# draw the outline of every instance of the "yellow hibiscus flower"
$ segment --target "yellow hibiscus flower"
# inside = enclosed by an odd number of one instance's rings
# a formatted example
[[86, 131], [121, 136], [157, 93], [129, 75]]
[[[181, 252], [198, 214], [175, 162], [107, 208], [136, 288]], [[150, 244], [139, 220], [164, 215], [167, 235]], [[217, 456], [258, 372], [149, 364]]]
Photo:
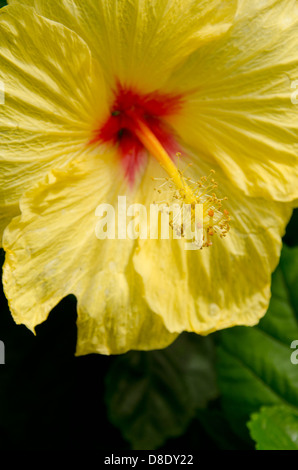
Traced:
[[[4, 288], [14, 320], [32, 329], [46, 319], [51, 309], [66, 295], [75, 294], [78, 304], [78, 355], [93, 353], [122, 353], [130, 349], [151, 349], [166, 347], [184, 330], [204, 334], [235, 325], [254, 325], [266, 313], [270, 295], [270, 278], [279, 258], [282, 235], [298, 193], [297, 138], [298, 107], [291, 102], [292, 83], [298, 76], [297, 0], [225, 0], [13, 0], [0, 11], [0, 80], [5, 84], [5, 104], [0, 106], [1, 149], [0, 227], [6, 257], [3, 273]], [[214, 237], [213, 247], [195, 251], [185, 251], [183, 240], [142, 239], [98, 240], [94, 233], [96, 208], [101, 202], [116, 206], [118, 195], [125, 195], [128, 201], [150, 205], [156, 197], [154, 178], [170, 177], [191, 199], [193, 190], [177, 171], [174, 155], [178, 149], [183, 155], [179, 164], [183, 169], [191, 161], [186, 173], [194, 182], [214, 168], [220, 194], [227, 196], [226, 207], [232, 217], [232, 228], [226, 238]]]

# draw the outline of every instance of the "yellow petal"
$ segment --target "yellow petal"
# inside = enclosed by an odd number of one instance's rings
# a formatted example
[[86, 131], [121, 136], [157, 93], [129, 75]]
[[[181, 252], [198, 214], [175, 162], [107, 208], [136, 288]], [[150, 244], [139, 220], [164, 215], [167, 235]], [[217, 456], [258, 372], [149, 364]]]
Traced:
[[[271, 274], [277, 264], [281, 247], [281, 236], [292, 211], [287, 205], [254, 198], [249, 198], [229, 184], [220, 168], [216, 168], [215, 178], [219, 185], [219, 192], [230, 199], [224, 203], [231, 216], [231, 230], [223, 240], [214, 235], [213, 246], [196, 251], [185, 251], [185, 240], [140, 240], [140, 250], [134, 254], [133, 262], [136, 270], [142, 278], [145, 297], [151, 309], [162, 317], [168, 330], [173, 332], [192, 331], [201, 334], [206, 334], [216, 330], [237, 325], [254, 325], [265, 313], [269, 304]], [[193, 179], [209, 173], [210, 166], [203, 162], [199, 165], [193, 165], [189, 171]]]
[[116, 78], [127, 83], [142, 87], [142, 91], [150, 91], [159, 87], [175, 67], [179, 64], [201, 44], [214, 38], [226, 32], [229, 28], [236, 12], [237, 4], [236, 0], [120, 0], [103, 0], [99, 1], [89, 0], [66, 0], [62, 2], [58, 0], [15, 0], [9, 2], [34, 6], [38, 13], [63, 24], [75, 31], [87, 42], [91, 50], [99, 59], [104, 69], [109, 83]]
[[[52, 171], [44, 182], [29, 191], [21, 200], [22, 215], [14, 219], [4, 232], [3, 241], [6, 257], [3, 273], [4, 290], [9, 302], [9, 306], [16, 322], [25, 324], [30, 330], [46, 319], [50, 311], [62, 298], [71, 293], [75, 295], [78, 301], [78, 335], [77, 354], [81, 355], [90, 353], [119, 354], [131, 349], [158, 349], [166, 346], [176, 338], [176, 334], [169, 333], [165, 327], [161, 318], [150, 310], [143, 298], [141, 280], [133, 269], [132, 258], [137, 242], [132, 240], [98, 240], [94, 234], [97, 221], [95, 210], [99, 203], [109, 203], [115, 205], [118, 195], [126, 194], [127, 188], [118, 172], [119, 166], [115, 155], [93, 156], [89, 154], [79, 162], [70, 165], [64, 170]], [[134, 197], [132, 193], [128, 200]]]
[[270, 198], [281, 201], [291, 201], [298, 198], [298, 105], [293, 102], [294, 82], [298, 77], [298, 4], [296, 0], [268, 0], [260, 2], [242, 2], [237, 18], [227, 35], [201, 47], [171, 78], [163, 89], [185, 92], [192, 90], [188, 97], [183, 113], [175, 122], [175, 127], [181, 138], [185, 143], [195, 148], [198, 155], [205, 154], [211, 160], [215, 159], [230, 180], [250, 196]]
[[101, 112], [106, 113], [104, 87], [98, 65], [92, 60], [88, 46], [77, 35], [66, 28], [36, 15], [33, 10], [19, 6], [7, 6], [0, 11], [0, 81], [4, 83], [5, 95], [5, 103], [0, 106], [0, 131], [1, 137], [0, 160], [0, 239], [4, 228], [14, 215], [19, 212], [18, 199], [25, 190], [45, 175], [52, 166], [60, 167], [81, 151], [90, 137], [90, 132], [96, 118], [100, 118]]

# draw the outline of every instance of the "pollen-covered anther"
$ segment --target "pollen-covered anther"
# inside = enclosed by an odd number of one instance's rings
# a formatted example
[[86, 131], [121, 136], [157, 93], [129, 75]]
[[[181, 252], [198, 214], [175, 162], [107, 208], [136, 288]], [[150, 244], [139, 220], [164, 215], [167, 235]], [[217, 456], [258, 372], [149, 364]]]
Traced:
[[[156, 188], [157, 192], [165, 195], [168, 202], [166, 207], [170, 217], [170, 226], [177, 235], [186, 238], [200, 248], [208, 247], [212, 246], [214, 236], [225, 237], [231, 228], [229, 223], [231, 219], [228, 211], [223, 208], [222, 202], [227, 200], [227, 197], [220, 198], [213, 192], [218, 186], [213, 177], [215, 171], [211, 170], [209, 176], [202, 176], [199, 180], [195, 181], [191, 178], [184, 175], [185, 171], [178, 170], [182, 181], [182, 187], [178, 188], [174, 183], [172, 178], [158, 178], [161, 184]], [[172, 204], [179, 205], [180, 209], [180, 213], [176, 214], [168, 210]], [[187, 216], [184, 217], [185, 212]]]

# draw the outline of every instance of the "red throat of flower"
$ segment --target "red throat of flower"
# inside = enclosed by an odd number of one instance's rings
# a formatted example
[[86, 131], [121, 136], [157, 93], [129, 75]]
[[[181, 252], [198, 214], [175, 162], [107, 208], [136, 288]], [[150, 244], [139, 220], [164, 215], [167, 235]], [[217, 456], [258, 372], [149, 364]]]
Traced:
[[130, 183], [134, 182], [136, 173], [146, 158], [147, 151], [152, 152], [152, 147], [148, 141], [148, 135], [154, 138], [160, 145], [168, 155], [173, 156], [180, 150], [173, 131], [168, 123], [168, 119], [180, 111], [182, 104], [182, 97], [157, 93], [145, 94], [141, 94], [131, 89], [118, 85], [115, 94], [115, 99], [111, 109], [111, 114], [101, 128], [96, 130], [95, 135], [90, 143], [99, 142], [117, 145], [125, 173]]

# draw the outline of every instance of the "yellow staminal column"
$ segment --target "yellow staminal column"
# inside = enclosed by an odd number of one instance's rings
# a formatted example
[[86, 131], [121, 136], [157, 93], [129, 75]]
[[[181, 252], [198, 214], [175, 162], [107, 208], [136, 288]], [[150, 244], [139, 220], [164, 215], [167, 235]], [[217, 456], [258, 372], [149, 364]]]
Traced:
[[[185, 178], [182, 172], [176, 166], [157, 138], [144, 121], [136, 120], [134, 132], [144, 146], [150, 153], [160, 164], [168, 174], [169, 178], [164, 179], [173, 183], [175, 187], [173, 190], [171, 184], [169, 187], [172, 198], [181, 203], [191, 205], [191, 221], [195, 222], [195, 208], [196, 204], [203, 204], [203, 223], [204, 231], [203, 244], [199, 246], [200, 248], [207, 247], [212, 245], [211, 238], [217, 233], [221, 238], [225, 237], [229, 230], [229, 223], [230, 219], [228, 211], [222, 209], [222, 199], [218, 199], [215, 193], [207, 194], [217, 187], [217, 183], [213, 180], [213, 169], [208, 177], [203, 176], [199, 181], [192, 181], [191, 178]], [[176, 226], [175, 221], [171, 220], [170, 224], [177, 233], [182, 234], [185, 232], [183, 225]]]
[[150, 129], [144, 122], [139, 120], [136, 124], [137, 124], [135, 131], [135, 133], [144, 146], [156, 159], [169, 175], [175, 185], [180, 191], [182, 196], [185, 200], [185, 202], [191, 204], [196, 203], [196, 198], [190, 187], [182, 177], [181, 174], [173, 162], [168, 154], [162, 146], [159, 141], [155, 136]]

